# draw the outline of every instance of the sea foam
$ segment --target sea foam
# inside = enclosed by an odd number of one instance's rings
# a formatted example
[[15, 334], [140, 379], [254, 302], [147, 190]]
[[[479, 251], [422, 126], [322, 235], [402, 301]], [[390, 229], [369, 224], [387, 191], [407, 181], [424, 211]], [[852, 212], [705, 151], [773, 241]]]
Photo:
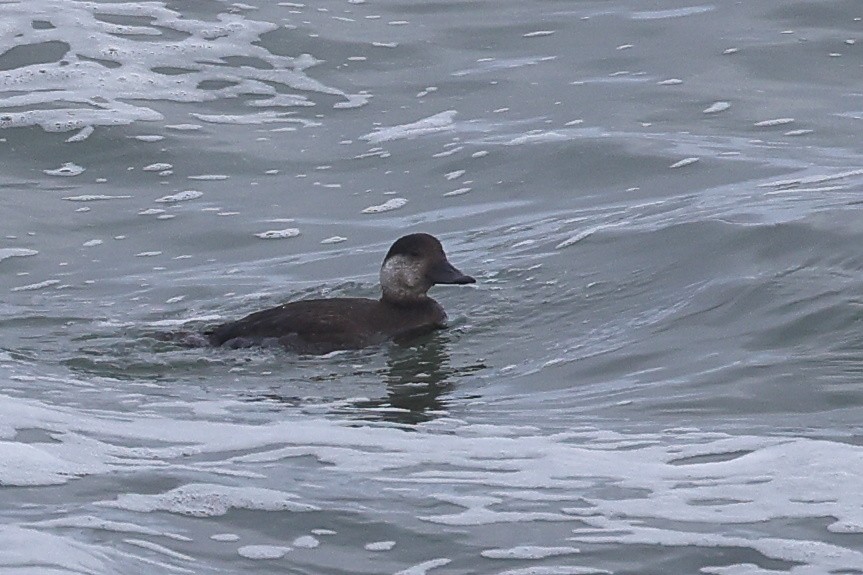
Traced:
[[[287, 90], [338, 97], [335, 107], [364, 106], [369, 96], [350, 94], [309, 77], [304, 71], [319, 62], [309, 55], [282, 56], [273, 53], [260, 45], [261, 35], [279, 28], [273, 23], [254, 20], [241, 13], [219, 13], [214, 20], [199, 20], [171, 9], [162, 2], [108, 3], [67, 0], [22, 1], [3, 4], [3, 33], [0, 39], [0, 54], [15, 48], [50, 45], [59, 52], [39, 63], [27, 63], [0, 71], [0, 110], [0, 128], [38, 126], [49, 132], [78, 132], [66, 140], [78, 143], [92, 134], [94, 127], [124, 125], [140, 121], [161, 121], [164, 115], [157, 109], [159, 101], [193, 103], [255, 95], [255, 106], [284, 105], [286, 97], [279, 92]], [[265, 66], [223, 66], [232, 58], [255, 59]], [[251, 112], [245, 120], [242, 114], [235, 117], [234, 123], [258, 123], [261, 116]], [[203, 89], [209, 81], [222, 84], [220, 89]], [[31, 23], [36, 13], [44, 25], [35, 28]], [[164, 73], [180, 69], [184, 73]]]

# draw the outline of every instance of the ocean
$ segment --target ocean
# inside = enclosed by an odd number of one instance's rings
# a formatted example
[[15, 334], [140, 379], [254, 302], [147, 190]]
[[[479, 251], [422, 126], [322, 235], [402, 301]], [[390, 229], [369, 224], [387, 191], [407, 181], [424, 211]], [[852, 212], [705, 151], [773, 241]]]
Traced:
[[[2, 0], [0, 12], [0, 574], [43, 575], [191, 573], [591, 575], [630, 574], [792, 575], [863, 574], [863, 3], [853, 0], [688, 3], [680, 1], [447, 0], [163, 1]], [[478, 280], [474, 286], [436, 286], [431, 293], [449, 312], [450, 328], [412, 342], [311, 357], [274, 349], [184, 348], [162, 340], [167, 331], [195, 331], [286, 301], [317, 297], [377, 297], [380, 260], [397, 236], [420, 231], [439, 236], [452, 263]]]

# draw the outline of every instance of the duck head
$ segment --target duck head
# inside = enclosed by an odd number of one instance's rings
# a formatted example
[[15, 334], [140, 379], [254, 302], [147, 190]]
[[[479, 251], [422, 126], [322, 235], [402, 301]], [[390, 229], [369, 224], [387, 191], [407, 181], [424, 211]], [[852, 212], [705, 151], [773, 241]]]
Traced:
[[416, 233], [401, 237], [393, 244], [384, 259], [380, 273], [380, 281], [383, 294], [382, 299], [387, 302], [404, 304], [423, 300], [428, 290], [435, 284], [468, 284], [475, 283], [476, 279], [461, 272], [448, 261], [439, 240], [430, 234]]

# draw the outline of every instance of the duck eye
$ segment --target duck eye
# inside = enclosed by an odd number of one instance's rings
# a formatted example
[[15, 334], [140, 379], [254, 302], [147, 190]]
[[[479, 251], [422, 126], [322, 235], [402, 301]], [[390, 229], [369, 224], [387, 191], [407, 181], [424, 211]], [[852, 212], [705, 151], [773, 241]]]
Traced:
[[408, 255], [413, 258], [418, 258], [422, 255], [416, 250], [412, 250], [408, 252]]

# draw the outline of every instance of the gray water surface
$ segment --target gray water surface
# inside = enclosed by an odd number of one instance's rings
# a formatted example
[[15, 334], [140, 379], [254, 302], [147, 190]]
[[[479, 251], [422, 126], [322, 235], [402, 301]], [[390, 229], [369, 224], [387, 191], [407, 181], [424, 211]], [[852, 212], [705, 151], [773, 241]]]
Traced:
[[[504, 574], [693, 573], [732, 575], [863, 573], [863, 385], [863, 222], [863, 6], [851, 0], [726, 3], [537, 1], [421, 2], [376, 1], [129, 3], [30, 0], [0, 3], [0, 420], [0, 571], [17, 574], [288, 573]], [[324, 296], [376, 297], [379, 263], [394, 238], [416, 230], [440, 236], [452, 263], [478, 279], [476, 286], [433, 289], [450, 316], [451, 327], [417, 342], [314, 357], [273, 350], [186, 349], [161, 341], [160, 334], [201, 328], [285, 301]]]

